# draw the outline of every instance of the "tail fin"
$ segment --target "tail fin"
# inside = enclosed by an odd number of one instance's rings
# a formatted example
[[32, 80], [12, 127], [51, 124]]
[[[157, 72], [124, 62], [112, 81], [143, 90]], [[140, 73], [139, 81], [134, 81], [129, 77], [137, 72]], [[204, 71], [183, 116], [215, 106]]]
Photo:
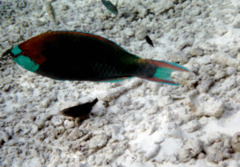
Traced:
[[147, 78], [145, 79], [157, 82], [160, 82], [165, 84], [174, 85], [180, 85], [176, 83], [171, 79], [171, 73], [174, 71], [188, 71], [188, 69], [176, 63], [168, 62], [164, 61], [160, 61], [150, 60], [148, 61], [153, 64], [158, 67], [157, 68], [152, 78]]

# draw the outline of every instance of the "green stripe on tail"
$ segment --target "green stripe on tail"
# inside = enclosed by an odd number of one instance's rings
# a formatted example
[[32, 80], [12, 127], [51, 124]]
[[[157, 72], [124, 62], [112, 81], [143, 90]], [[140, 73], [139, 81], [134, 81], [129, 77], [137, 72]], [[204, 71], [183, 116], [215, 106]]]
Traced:
[[160, 82], [164, 84], [174, 85], [176, 86], [180, 84], [175, 83], [171, 78], [171, 73], [174, 71], [181, 71], [185, 72], [189, 70], [188, 69], [176, 63], [169, 62], [163, 61], [161, 61], [149, 60], [149, 62], [157, 66], [157, 68], [152, 78], [146, 78], [149, 80], [157, 82]]

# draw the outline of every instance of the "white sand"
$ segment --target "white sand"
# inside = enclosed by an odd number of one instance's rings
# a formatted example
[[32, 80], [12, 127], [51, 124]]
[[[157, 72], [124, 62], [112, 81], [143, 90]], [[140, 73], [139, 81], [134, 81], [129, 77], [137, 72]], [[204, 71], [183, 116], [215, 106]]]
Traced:
[[[47, 9], [45, 0], [1, 0], [0, 5], [0, 54], [4, 51], [35, 35], [51, 30], [72, 30], [88, 32], [103, 36], [116, 42], [130, 52], [141, 57], [176, 62], [188, 68], [195, 73], [174, 74], [181, 84], [178, 88], [135, 78], [117, 83], [105, 83], [56, 81], [36, 75], [25, 70], [11, 61], [1, 62], [0, 85], [0, 166], [23, 167], [57, 166], [61, 167], [70, 166], [90, 167], [99, 166], [124, 167], [153, 167], [157, 166], [180, 167], [192, 166], [197, 167], [240, 167], [240, 111], [240, 74], [239, 70], [240, 54], [240, 0], [195, 0], [182, 2], [181, 0], [119, 0], [119, 13], [117, 17], [110, 13], [103, 5], [100, 0], [57, 0], [52, 3], [56, 16], [55, 21]], [[93, 109], [91, 117], [80, 124], [59, 114], [63, 108], [91, 100], [97, 97], [99, 101]], [[147, 43], [144, 38], [147, 33], [155, 45], [154, 49]]]

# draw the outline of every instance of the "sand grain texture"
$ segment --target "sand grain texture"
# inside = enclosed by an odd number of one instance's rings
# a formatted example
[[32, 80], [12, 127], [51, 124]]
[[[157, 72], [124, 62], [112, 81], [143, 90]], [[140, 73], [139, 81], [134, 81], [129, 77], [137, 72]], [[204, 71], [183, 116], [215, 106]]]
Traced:
[[[73, 30], [87, 32], [102, 36], [114, 41], [130, 52], [145, 58], [177, 62], [189, 69], [193, 74], [177, 74], [177, 78], [182, 85], [178, 87], [163, 85], [135, 78], [117, 83], [107, 83], [56, 81], [36, 75], [23, 69], [9, 60], [1, 60], [0, 71], [0, 166], [22, 167], [63, 166], [95, 167], [99, 166], [124, 167], [158, 166], [179, 167], [187, 166], [198, 167], [220, 167], [227, 166], [236, 167], [240, 166], [239, 140], [240, 124], [240, 74], [239, 70], [240, 56], [240, 2], [236, 0], [208, 0], [204, 1], [150, 0], [141, 1], [137, 0], [119, 0], [118, 8], [119, 12], [118, 17], [111, 14], [102, 4], [100, 0], [62, 0], [52, 1], [51, 5], [54, 10], [54, 22], [46, 5], [47, 1], [20, 0], [1, 0], [0, 5], [0, 54], [11, 47], [36, 35], [51, 30]], [[61, 109], [80, 103], [91, 101], [97, 97], [99, 101], [94, 107], [90, 118], [80, 123], [58, 114]], [[155, 47], [148, 46], [144, 39], [146, 35], [150, 35]]]

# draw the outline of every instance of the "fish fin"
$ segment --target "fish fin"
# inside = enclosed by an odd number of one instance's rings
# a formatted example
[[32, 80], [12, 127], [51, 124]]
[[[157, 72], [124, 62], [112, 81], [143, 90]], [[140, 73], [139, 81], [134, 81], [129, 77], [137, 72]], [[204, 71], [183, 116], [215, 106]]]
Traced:
[[122, 81], [126, 79], [129, 79], [133, 77], [124, 77], [120, 78], [113, 79], [102, 81], [103, 82], [107, 82], [114, 83]]
[[106, 0], [101, 0], [105, 7], [112, 13], [116, 15], [118, 15], [118, 11], [117, 7], [113, 5], [110, 1]]
[[163, 61], [161, 61], [149, 60], [149, 62], [157, 66], [156, 70], [152, 78], [147, 78], [145, 79], [157, 82], [160, 82], [164, 84], [174, 85], [176, 86], [180, 84], [175, 83], [171, 78], [171, 73], [174, 71], [181, 71], [185, 72], [189, 70], [188, 69], [176, 63], [169, 62]]

